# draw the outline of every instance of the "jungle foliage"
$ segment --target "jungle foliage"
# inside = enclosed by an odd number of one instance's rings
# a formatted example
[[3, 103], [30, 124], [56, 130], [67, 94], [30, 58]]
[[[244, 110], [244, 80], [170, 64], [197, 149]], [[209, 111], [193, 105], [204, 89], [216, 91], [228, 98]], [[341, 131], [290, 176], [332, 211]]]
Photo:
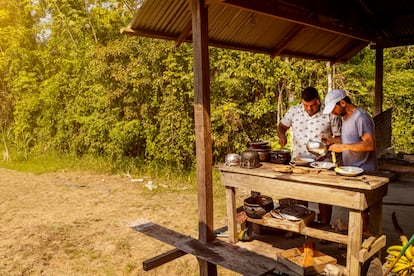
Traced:
[[[195, 160], [195, 141], [193, 111], [193, 94], [192, 45], [184, 44], [177, 48], [172, 42], [120, 35], [120, 29], [128, 24], [134, 13], [134, 6], [140, 1], [118, 0], [0, 0], [0, 127], [4, 160], [13, 159], [25, 160], [31, 155], [53, 151], [80, 156], [93, 156], [106, 158], [119, 165], [127, 158], [154, 164], [179, 168], [193, 168]], [[226, 153], [244, 151], [250, 141], [265, 140], [277, 149], [276, 124], [288, 107], [299, 102], [300, 92], [305, 86], [315, 86], [323, 97], [327, 89], [327, 68], [325, 62], [279, 57], [273, 59], [264, 55], [214, 48], [210, 48], [211, 88], [211, 110], [214, 162], [222, 161]], [[414, 79], [414, 55], [412, 47], [385, 49], [384, 66], [384, 109], [393, 108], [393, 145], [397, 151], [414, 153], [413, 133]], [[375, 53], [367, 47], [346, 64], [334, 65], [334, 88], [343, 88], [351, 93], [356, 104], [372, 112], [375, 68]]]

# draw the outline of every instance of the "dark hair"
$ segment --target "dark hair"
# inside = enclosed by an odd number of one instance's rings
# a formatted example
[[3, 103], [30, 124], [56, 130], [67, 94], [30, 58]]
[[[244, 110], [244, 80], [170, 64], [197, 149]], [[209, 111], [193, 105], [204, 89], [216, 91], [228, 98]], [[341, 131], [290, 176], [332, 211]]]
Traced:
[[349, 96], [347, 96], [343, 99], [346, 103], [351, 104], [352, 102]]
[[302, 92], [302, 99], [307, 102], [311, 101], [315, 99], [319, 99], [319, 95], [317, 90], [313, 87], [306, 87]]

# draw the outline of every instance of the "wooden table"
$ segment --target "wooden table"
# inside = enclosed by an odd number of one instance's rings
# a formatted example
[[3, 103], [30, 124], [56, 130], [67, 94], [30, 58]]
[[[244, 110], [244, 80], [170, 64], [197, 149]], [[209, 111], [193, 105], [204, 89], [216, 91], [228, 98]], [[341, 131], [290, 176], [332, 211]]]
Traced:
[[[360, 275], [360, 254], [362, 242], [363, 226], [362, 215], [363, 211], [369, 208], [370, 216], [369, 230], [375, 235], [382, 234], [382, 199], [387, 193], [389, 178], [369, 175], [365, 175], [350, 177], [337, 175], [333, 170], [322, 170], [309, 168], [309, 173], [284, 173], [278, 172], [273, 169], [283, 165], [268, 163], [262, 163], [261, 167], [253, 169], [242, 168], [235, 166], [219, 166], [222, 184], [226, 187], [226, 201], [227, 207], [229, 240], [233, 243], [237, 242], [236, 207], [236, 188], [260, 192], [264, 194], [276, 194], [283, 197], [344, 207], [349, 208], [348, 235], [331, 232], [309, 227], [302, 228], [299, 233], [313, 237], [347, 244], [347, 262], [346, 267], [347, 275]], [[276, 222], [272, 227], [279, 228]], [[385, 245], [385, 236], [383, 244]]]

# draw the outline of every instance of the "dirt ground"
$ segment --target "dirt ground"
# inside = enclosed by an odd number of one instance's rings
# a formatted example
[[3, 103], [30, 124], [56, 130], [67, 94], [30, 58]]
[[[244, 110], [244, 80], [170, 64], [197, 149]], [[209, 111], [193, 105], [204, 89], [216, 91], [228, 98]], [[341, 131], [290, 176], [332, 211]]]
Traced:
[[[0, 275], [170, 275], [199, 275], [198, 264], [195, 256], [187, 255], [147, 272], [142, 270], [142, 262], [173, 248], [135, 231], [128, 227], [127, 223], [143, 218], [158, 224], [193, 237], [198, 238], [197, 211], [197, 194], [194, 188], [184, 186], [171, 188], [166, 184], [153, 182], [150, 188], [148, 179], [135, 179], [125, 175], [107, 175], [92, 173], [66, 171], [37, 175], [0, 168]], [[224, 214], [214, 219], [218, 227], [223, 226], [225, 221]], [[224, 199], [220, 206], [215, 206], [215, 213], [225, 214]], [[238, 275], [219, 267], [219, 275]]]
[[[149, 276], [200, 275], [197, 260], [193, 255], [186, 255], [147, 272], [142, 270], [142, 262], [172, 249], [173, 247], [131, 229], [128, 224], [141, 218], [198, 239], [197, 192], [195, 188], [184, 184], [165, 183], [145, 177], [139, 178], [126, 175], [108, 175], [95, 173], [66, 171], [37, 175], [0, 168], [0, 276], [7, 275], [136, 275]], [[413, 188], [412, 182], [406, 180], [393, 183], [389, 187], [387, 202], [407, 202], [407, 206], [384, 205], [383, 225], [388, 245], [398, 243], [398, 236], [392, 226], [390, 213], [397, 212], [402, 226], [408, 235], [414, 233], [414, 226], [411, 215], [414, 207], [410, 207]], [[222, 187], [214, 186], [215, 199], [214, 206], [214, 220], [216, 229], [226, 225], [224, 192]], [[231, 276], [240, 275], [218, 266], [218, 275], [223, 276]], [[239, 193], [235, 203], [241, 206], [243, 200], [248, 194]], [[305, 241], [299, 240], [300, 245]]]

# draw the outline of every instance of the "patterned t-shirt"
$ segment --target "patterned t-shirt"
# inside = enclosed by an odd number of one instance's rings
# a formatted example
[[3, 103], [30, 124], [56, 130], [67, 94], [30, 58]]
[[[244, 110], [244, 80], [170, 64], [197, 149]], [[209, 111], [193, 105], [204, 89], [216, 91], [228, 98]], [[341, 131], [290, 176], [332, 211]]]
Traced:
[[318, 112], [311, 116], [306, 112], [303, 105], [299, 104], [300, 105], [293, 106], [289, 109], [281, 121], [282, 124], [290, 128], [292, 136], [292, 145], [293, 147], [292, 158], [299, 157], [316, 158], [317, 156], [307, 151], [306, 144], [310, 139], [320, 139], [321, 135], [321, 132], [330, 132], [335, 136], [341, 136], [341, 118], [331, 114], [323, 114], [322, 112], [324, 107], [322, 103]]

